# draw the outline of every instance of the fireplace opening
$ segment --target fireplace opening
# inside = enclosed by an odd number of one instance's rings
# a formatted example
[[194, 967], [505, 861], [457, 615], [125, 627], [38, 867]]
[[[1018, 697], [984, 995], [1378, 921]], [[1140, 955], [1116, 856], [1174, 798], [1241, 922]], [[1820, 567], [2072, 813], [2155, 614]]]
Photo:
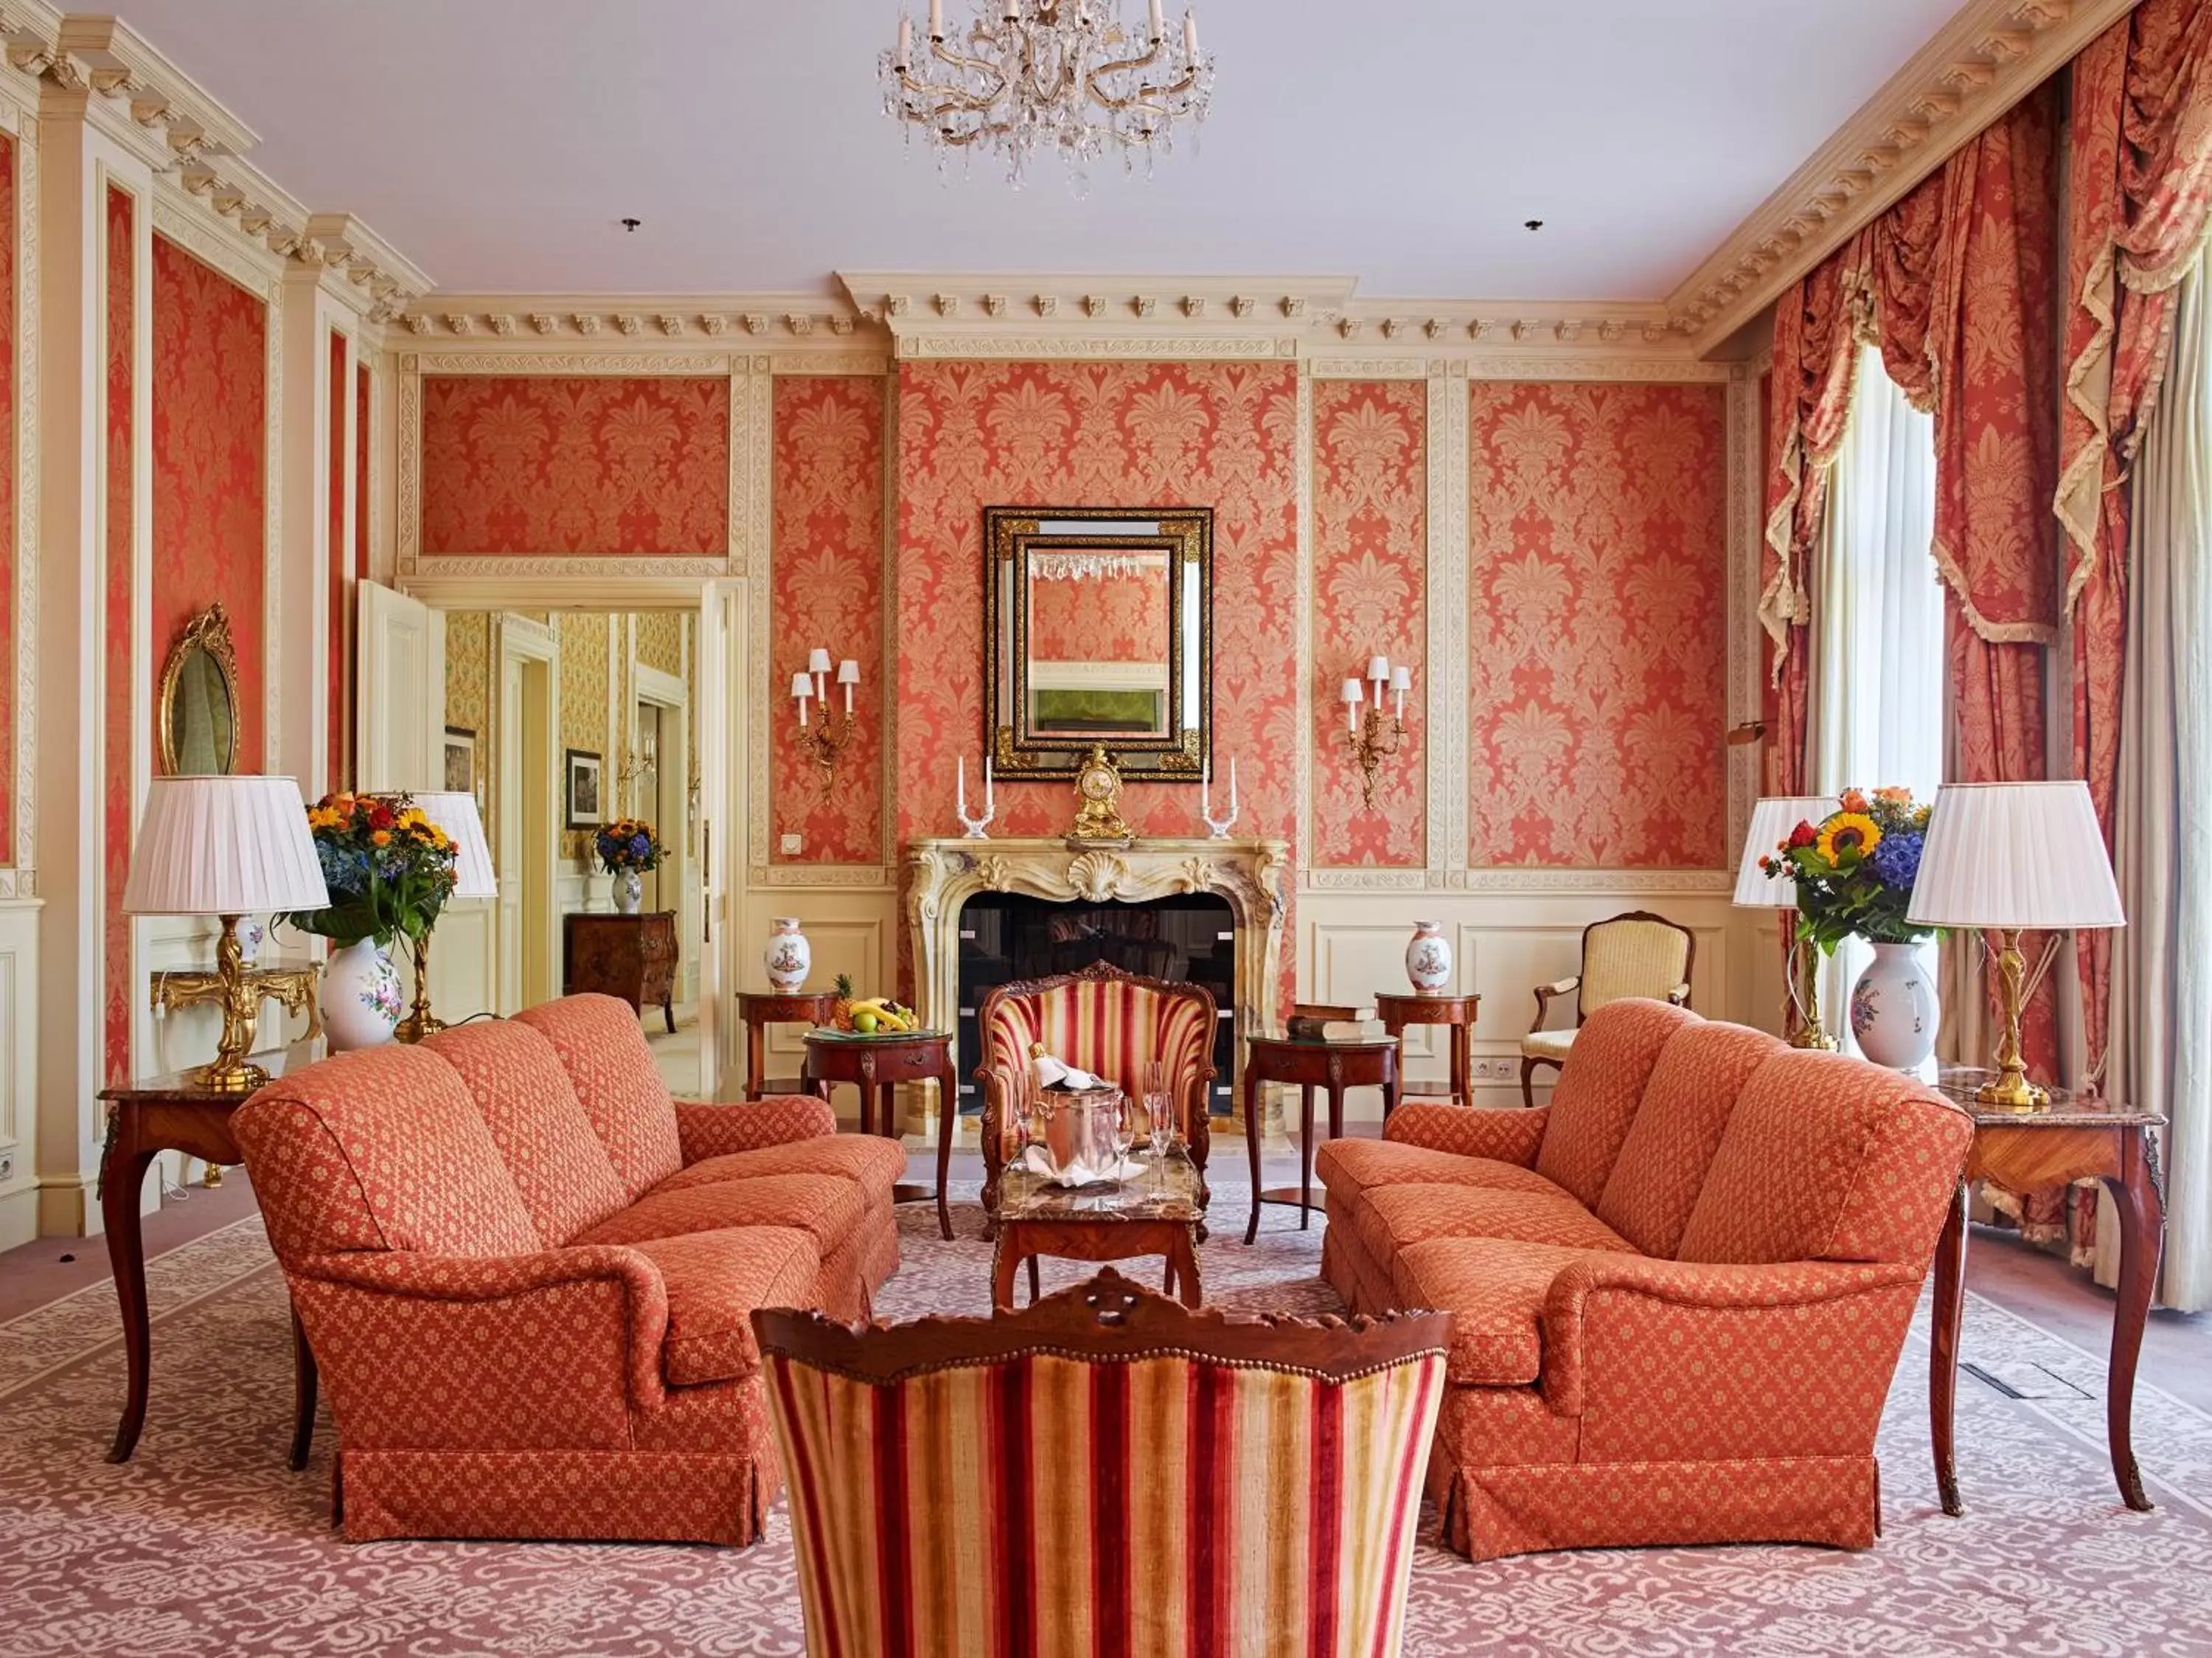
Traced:
[[969, 898], [959, 911], [957, 1055], [962, 1112], [980, 1116], [982, 1095], [972, 1077], [981, 1059], [977, 1013], [986, 995], [998, 984], [1075, 972], [1100, 961], [1145, 977], [1202, 984], [1212, 994], [1217, 1008], [1212, 1115], [1224, 1116], [1232, 1111], [1235, 1048], [1236, 934], [1233, 913], [1225, 896], [1202, 891], [1143, 901], [1066, 902], [1012, 893], [979, 893]]

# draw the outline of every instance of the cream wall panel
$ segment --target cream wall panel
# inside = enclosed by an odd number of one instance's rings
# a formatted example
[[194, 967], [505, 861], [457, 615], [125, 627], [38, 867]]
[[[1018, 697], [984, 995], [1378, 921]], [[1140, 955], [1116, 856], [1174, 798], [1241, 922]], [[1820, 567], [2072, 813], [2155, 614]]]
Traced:
[[[434, 936], [429, 972], [434, 1015], [451, 1024], [477, 1014], [495, 1010], [497, 1005], [495, 927], [497, 902], [493, 899], [452, 899], [441, 911]], [[411, 1005], [413, 981], [411, 949], [396, 943], [393, 955], [400, 962]]]
[[35, 1106], [39, 998], [37, 918], [40, 906], [36, 899], [0, 899], [0, 1250], [32, 1240], [38, 1234], [37, 1189], [31, 1135]]

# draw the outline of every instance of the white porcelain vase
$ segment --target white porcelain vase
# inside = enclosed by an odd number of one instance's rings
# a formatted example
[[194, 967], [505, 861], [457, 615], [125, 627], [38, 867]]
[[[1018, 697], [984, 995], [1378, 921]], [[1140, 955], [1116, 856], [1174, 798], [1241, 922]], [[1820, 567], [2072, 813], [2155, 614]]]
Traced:
[[399, 974], [384, 949], [370, 938], [335, 949], [325, 964], [321, 984], [323, 1024], [329, 1049], [335, 1053], [390, 1042], [403, 1009]]
[[612, 877], [611, 894], [615, 912], [624, 915], [635, 915], [640, 912], [643, 898], [642, 875], [634, 869], [617, 871]]
[[774, 919], [772, 934], [763, 955], [769, 984], [775, 991], [789, 993], [803, 989], [811, 968], [811, 945], [801, 931], [799, 917], [781, 917]]
[[1940, 1010], [1932, 968], [1913, 944], [1875, 942], [1870, 943], [1874, 959], [1856, 981], [1851, 995], [1849, 1015], [1853, 1035], [1863, 1057], [1881, 1065], [1907, 1071], [1917, 1070], [1932, 1054], [1936, 1039]]
[[1440, 921], [1417, 921], [1406, 952], [1405, 965], [1410, 982], [1416, 992], [1432, 995], [1444, 992], [1451, 983], [1454, 967], [1453, 953]]

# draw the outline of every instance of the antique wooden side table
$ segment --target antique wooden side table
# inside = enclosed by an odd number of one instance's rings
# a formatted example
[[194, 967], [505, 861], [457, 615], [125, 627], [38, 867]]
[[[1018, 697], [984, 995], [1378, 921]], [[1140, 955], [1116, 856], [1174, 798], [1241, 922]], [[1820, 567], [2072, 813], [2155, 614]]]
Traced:
[[1032, 1303], [1038, 1295], [1037, 1258], [1042, 1256], [1099, 1263], [1160, 1254], [1166, 1261], [1164, 1293], [1178, 1294], [1184, 1305], [1197, 1308], [1203, 1300], [1195, 1239], [1205, 1216], [1204, 1186], [1187, 1153], [1178, 1147], [1160, 1156], [1143, 1159], [1143, 1170], [1124, 1180], [1074, 1188], [1062, 1187], [1018, 1159], [1003, 1171], [993, 1217], [998, 1225], [993, 1273], [993, 1310], [1012, 1311], [1017, 1271], [1027, 1263]]
[[[145, 1173], [159, 1152], [174, 1149], [212, 1164], [243, 1162], [243, 1155], [231, 1129], [231, 1116], [250, 1094], [206, 1090], [180, 1072], [102, 1090], [97, 1097], [110, 1106], [100, 1175], [100, 1196], [107, 1247], [124, 1330], [128, 1387], [124, 1412], [106, 1460], [115, 1464], [130, 1460], [143, 1430], [149, 1389], [150, 1332], [139, 1198]], [[291, 1321], [296, 1391], [289, 1464], [295, 1471], [306, 1467], [314, 1420], [318, 1380], [314, 1362], [295, 1312]], [[322, 1058], [323, 1042], [311, 1039], [279, 1051], [254, 1055], [252, 1060], [276, 1076]]]
[[800, 1024], [817, 1027], [830, 1019], [836, 999], [834, 992], [740, 991], [737, 997], [737, 1014], [746, 1027], [747, 1057], [744, 1099], [755, 1101], [763, 1098], [765, 1083], [765, 1033], [768, 1026], [778, 1024]]
[[641, 1014], [644, 1006], [659, 1005], [670, 1034], [677, 1029], [672, 1001], [679, 959], [674, 912], [665, 911], [636, 914], [568, 912], [563, 916], [564, 995], [598, 991], [626, 1001]]
[[1405, 1029], [1410, 1026], [1442, 1026], [1449, 1028], [1449, 1075], [1451, 1094], [1457, 1103], [1470, 1106], [1471, 1031], [1479, 1014], [1480, 995], [1462, 995], [1377, 992], [1375, 999], [1377, 1015], [1389, 1037], [1401, 1041]]
[[[1398, 1103], [1400, 1041], [1394, 1036], [1364, 1041], [1335, 1041], [1255, 1035], [1249, 1039], [1243, 1078], [1244, 1124], [1254, 1197], [1244, 1242], [1255, 1242], [1262, 1203], [1295, 1204], [1300, 1207], [1300, 1228], [1310, 1223], [1316, 1087], [1328, 1093], [1329, 1137], [1340, 1137], [1343, 1131], [1343, 1094], [1347, 1087], [1376, 1086], [1382, 1090], [1385, 1119]], [[1300, 1155], [1301, 1173], [1298, 1187], [1261, 1188], [1260, 1088], [1267, 1082], [1297, 1085], [1301, 1091]]]
[[[805, 1035], [805, 1085], [827, 1101], [833, 1082], [850, 1082], [859, 1089], [860, 1131], [898, 1138], [894, 1089], [898, 1083], [933, 1080], [938, 1087], [939, 1137], [936, 1188], [902, 1182], [894, 1188], [894, 1202], [935, 1201], [943, 1239], [952, 1240], [947, 1195], [951, 1141], [957, 1098], [952, 1033], [927, 1031], [877, 1036], [816, 1028]], [[877, 1126], [876, 1106], [880, 1100], [881, 1127]]]
[[1984, 1070], [1946, 1067], [1938, 1080], [1941, 1091], [1973, 1114], [1976, 1135], [1938, 1242], [1934, 1268], [1930, 1406], [1934, 1459], [1942, 1509], [1954, 1517], [1963, 1513], [1954, 1467], [1953, 1421], [1961, 1321], [1969, 1182], [1986, 1176], [2021, 1192], [2099, 1178], [2112, 1195], [2121, 1222], [2120, 1265], [2107, 1381], [2106, 1413], [2108, 1442], [2115, 1480], [2129, 1509], [2150, 1510], [2131, 1445], [2132, 1399], [2136, 1368], [2158, 1271], [2163, 1234], [2163, 1183], [2154, 1134], [2166, 1119], [2157, 1112], [2053, 1088], [2049, 1109], [2032, 1114], [1999, 1110], [1977, 1101], [1974, 1091], [1996, 1074]]

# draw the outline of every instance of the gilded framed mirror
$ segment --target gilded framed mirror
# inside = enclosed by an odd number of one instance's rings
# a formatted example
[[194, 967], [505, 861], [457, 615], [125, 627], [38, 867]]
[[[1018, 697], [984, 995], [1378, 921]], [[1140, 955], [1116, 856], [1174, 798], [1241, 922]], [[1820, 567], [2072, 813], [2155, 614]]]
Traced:
[[219, 601], [192, 618], [170, 650], [164, 665], [158, 691], [157, 736], [162, 771], [169, 775], [220, 775], [237, 770], [239, 717], [238, 671], [227, 615]]
[[1212, 510], [1200, 508], [1127, 509], [993, 507], [985, 509], [985, 722], [996, 776], [1072, 780], [1095, 745], [1109, 748], [1126, 777], [1197, 783], [1210, 741]]

